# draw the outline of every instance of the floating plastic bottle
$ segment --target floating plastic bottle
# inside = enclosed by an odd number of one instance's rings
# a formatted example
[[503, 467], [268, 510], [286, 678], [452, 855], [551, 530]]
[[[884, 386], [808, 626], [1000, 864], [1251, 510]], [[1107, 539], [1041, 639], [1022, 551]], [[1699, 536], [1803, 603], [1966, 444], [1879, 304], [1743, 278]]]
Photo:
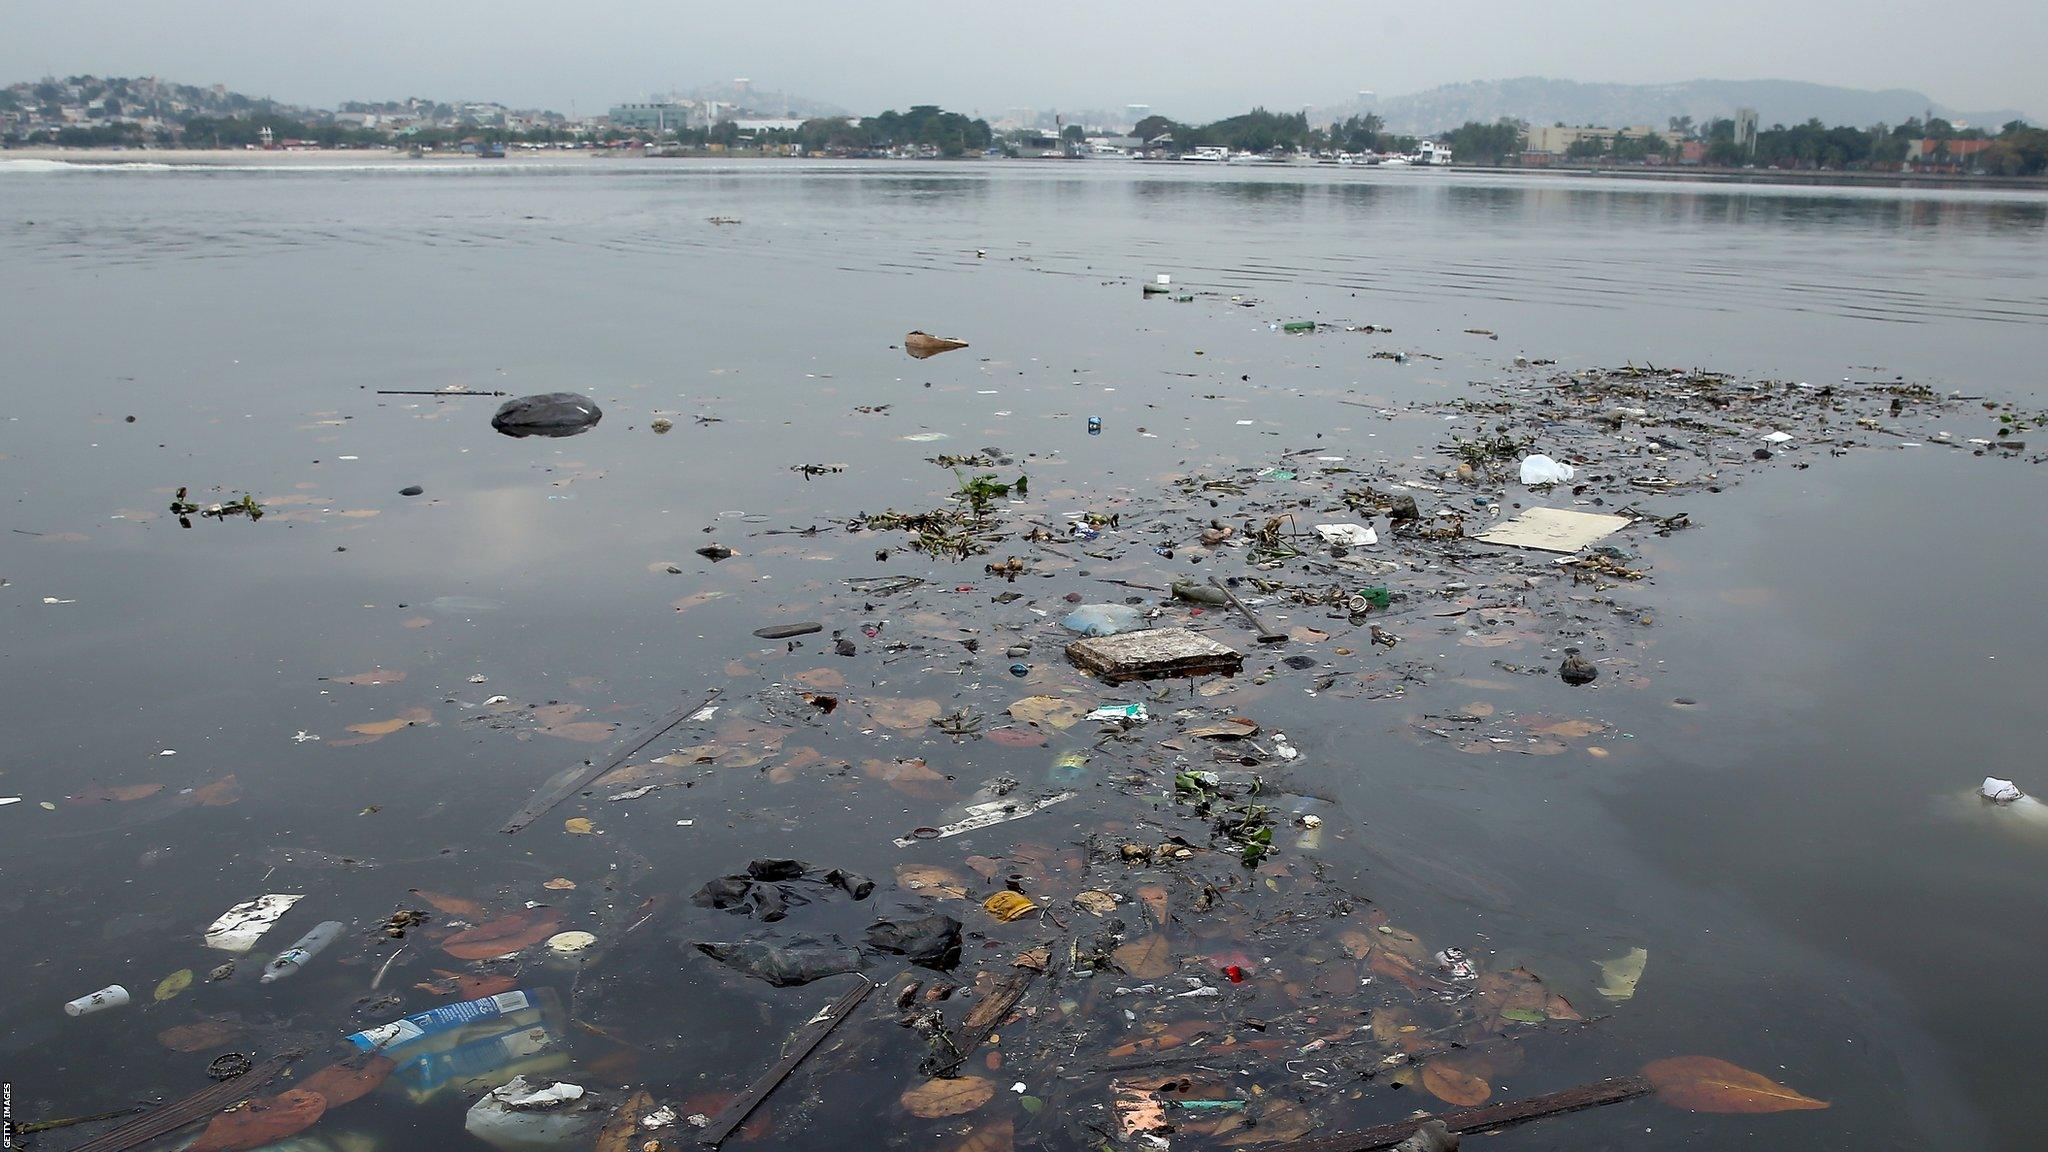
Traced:
[[259, 982], [267, 985], [294, 973], [341, 934], [346, 926], [339, 921], [326, 921], [317, 925], [286, 950], [266, 964]]
[[68, 1015], [75, 1017], [126, 1005], [130, 1000], [129, 993], [122, 985], [111, 985], [66, 1003], [65, 1010]]

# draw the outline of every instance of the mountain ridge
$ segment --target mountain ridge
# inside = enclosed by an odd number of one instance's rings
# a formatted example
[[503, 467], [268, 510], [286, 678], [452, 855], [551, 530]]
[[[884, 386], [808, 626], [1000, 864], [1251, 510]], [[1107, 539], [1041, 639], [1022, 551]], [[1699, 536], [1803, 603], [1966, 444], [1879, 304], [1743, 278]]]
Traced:
[[1964, 111], [1945, 105], [1921, 92], [1902, 88], [1869, 90], [1776, 79], [1748, 80], [1697, 79], [1665, 84], [1595, 83], [1528, 76], [1505, 79], [1466, 81], [1367, 102], [1350, 100], [1311, 110], [1312, 121], [1323, 122], [1369, 111], [1381, 116], [1389, 130], [1422, 133], [1441, 131], [1471, 121], [1490, 123], [1506, 116], [1536, 124], [1592, 124], [1613, 127], [1646, 124], [1661, 128], [1673, 117], [1691, 116], [1696, 122], [1731, 117], [1739, 106], [1755, 108], [1763, 125], [1800, 123], [1815, 117], [1830, 125], [1894, 124], [1927, 114], [1992, 130], [2013, 119], [2031, 119], [2018, 110]]

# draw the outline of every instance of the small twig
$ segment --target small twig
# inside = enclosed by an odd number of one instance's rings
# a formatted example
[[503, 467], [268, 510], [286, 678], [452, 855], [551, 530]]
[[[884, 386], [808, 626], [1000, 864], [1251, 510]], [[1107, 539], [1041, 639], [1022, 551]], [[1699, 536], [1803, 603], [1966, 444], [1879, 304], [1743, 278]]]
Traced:
[[1225, 595], [1229, 601], [1252, 625], [1258, 634], [1257, 639], [1261, 644], [1284, 642], [1287, 638], [1286, 634], [1278, 631], [1257, 615], [1217, 578], [1212, 576], [1209, 582]]
[[374, 977], [370, 987], [373, 991], [378, 989], [388, 970], [399, 956], [405, 951], [406, 947], [402, 945], [399, 949], [393, 952], [380, 967]]
[[511, 394], [503, 391], [445, 391], [423, 390], [377, 390], [376, 395], [432, 396], [437, 397], [503, 397]]

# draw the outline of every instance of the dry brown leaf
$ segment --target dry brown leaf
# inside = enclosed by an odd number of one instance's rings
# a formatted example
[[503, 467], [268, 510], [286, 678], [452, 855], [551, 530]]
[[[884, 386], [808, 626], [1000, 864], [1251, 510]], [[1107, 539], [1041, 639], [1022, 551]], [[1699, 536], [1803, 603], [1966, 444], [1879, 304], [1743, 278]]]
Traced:
[[153, 796], [163, 790], [164, 785], [160, 783], [105, 786], [95, 786], [65, 798], [77, 802], [128, 802]]
[[963, 877], [941, 866], [925, 864], [899, 864], [895, 870], [895, 878], [900, 886], [929, 895], [933, 889], [955, 889], [964, 890], [965, 881]]
[[414, 984], [417, 989], [441, 996], [452, 996], [462, 1000], [472, 1000], [512, 990], [518, 987], [519, 982], [516, 976], [498, 973], [462, 973], [439, 969], [433, 970], [442, 979]]
[[386, 669], [379, 667], [364, 673], [326, 678], [329, 682], [360, 686], [382, 685], [402, 682], [407, 674], [403, 671]]
[[563, 877], [557, 877], [543, 882], [543, 888], [554, 891], [561, 891], [574, 890], [577, 886], [575, 882]]
[[724, 591], [712, 590], [707, 590], [688, 595], [671, 602], [675, 611], [682, 612], [717, 599], [725, 595]]
[[1411, 1008], [1401, 1004], [1383, 1004], [1374, 1008], [1370, 1016], [1370, 1026], [1374, 1039], [1384, 1047], [1412, 1054], [1427, 1050], [1433, 1043], [1427, 1036]]
[[646, 1090], [636, 1092], [624, 1102], [608, 1121], [595, 1140], [594, 1152], [641, 1152], [641, 1145], [638, 1138], [641, 1118], [655, 1109], [655, 1099]]
[[249, 1100], [234, 1110], [217, 1114], [186, 1152], [241, 1152], [281, 1141], [309, 1127], [318, 1121], [328, 1105], [320, 1095], [301, 1089], [291, 1089], [274, 1096]]
[[441, 944], [443, 950], [459, 959], [477, 961], [490, 959], [520, 950], [553, 935], [559, 925], [561, 914], [558, 909], [542, 907], [522, 911], [475, 927], [450, 937]]
[[903, 339], [903, 350], [913, 358], [923, 359], [945, 352], [967, 347], [967, 342], [952, 338], [935, 336], [918, 330], [911, 330]]
[[942, 714], [942, 706], [934, 699], [872, 698], [865, 702], [870, 718], [875, 725], [901, 731], [919, 731]]
[[1157, 979], [1167, 976], [1173, 969], [1169, 944], [1163, 935], [1155, 933], [1123, 945], [1114, 950], [1112, 957], [1119, 967], [1132, 976], [1141, 979]]
[[1150, 913], [1155, 924], [1164, 927], [1168, 920], [1168, 895], [1166, 889], [1159, 885], [1148, 885], [1139, 889], [1138, 894]]
[[328, 1111], [340, 1107], [374, 1091], [388, 1077], [396, 1065], [392, 1059], [378, 1052], [358, 1057], [352, 1057], [320, 1069], [298, 1083], [296, 1088], [321, 1096]]
[[954, 1152], [1012, 1152], [1014, 1141], [1014, 1123], [1012, 1118], [1005, 1116], [979, 1126], [954, 1148]]
[[954, 791], [944, 775], [928, 767], [922, 759], [888, 761], [876, 759], [862, 761], [862, 772], [870, 778], [888, 783], [892, 788], [921, 799], [940, 801], [952, 799]]
[[1519, 633], [1491, 634], [1474, 634], [1462, 636], [1458, 642], [1461, 646], [1480, 648], [1496, 648], [1510, 646], [1525, 642], [1530, 636]]
[[1830, 1103], [1809, 1097], [1765, 1077], [1718, 1058], [1694, 1055], [1655, 1060], [1643, 1068], [1643, 1075], [1655, 1085], [1658, 1097], [1673, 1106], [1697, 1112], [1755, 1114], [1794, 1110], [1828, 1109]]
[[1008, 706], [1007, 713], [1013, 718], [1024, 723], [1044, 726], [1063, 731], [1078, 723], [1091, 709], [1085, 704], [1060, 697], [1044, 695], [1036, 695], [1021, 699]]
[[413, 725], [432, 722], [432, 714], [427, 708], [409, 708], [393, 719], [348, 725], [347, 730], [358, 734], [360, 738], [330, 741], [331, 746], [342, 746], [369, 743]]
[[429, 890], [410, 889], [411, 894], [440, 911], [452, 916], [481, 920], [487, 915], [482, 906], [472, 900]]
[[1446, 1062], [1438, 1061], [1429, 1064], [1422, 1070], [1421, 1083], [1426, 1090], [1447, 1103], [1463, 1108], [1478, 1107], [1492, 1095], [1492, 1088], [1486, 1081]]
[[565, 832], [577, 835], [591, 835], [595, 831], [592, 823], [588, 818], [580, 817], [565, 818], [564, 825]]
[[1559, 719], [1538, 716], [1529, 718], [1523, 722], [1532, 733], [1568, 739], [1580, 739], [1606, 731], [1606, 724], [1588, 719]]
[[616, 727], [608, 722], [596, 721], [578, 721], [561, 724], [545, 724], [535, 729], [542, 735], [584, 743], [598, 743], [609, 739]]
[[1244, 717], [1231, 717], [1218, 724], [1191, 729], [1187, 734], [1195, 738], [1217, 740], [1237, 740], [1257, 735], [1261, 728], [1256, 722]]
[[[685, 1115], [700, 1114], [715, 1117], [738, 1096], [734, 1092], [708, 1091], [694, 1094], [686, 1098], [677, 1111]], [[747, 1120], [729, 1139], [738, 1142], [749, 1142], [759, 1140], [773, 1133], [775, 1127], [772, 1110], [765, 1101], [751, 1112]]]
[[1307, 1109], [1291, 1101], [1275, 1100], [1265, 1105], [1259, 1112], [1257, 1124], [1238, 1132], [1221, 1142], [1225, 1145], [1237, 1147], [1283, 1141], [1297, 1141], [1316, 1128], [1314, 1115]]
[[1400, 954], [1383, 948], [1375, 948], [1368, 962], [1368, 969], [1376, 974], [1394, 980], [1413, 991], [1422, 991], [1428, 984], [1415, 964]]
[[173, 1051], [186, 1053], [197, 1052], [223, 1045], [241, 1033], [238, 1026], [220, 1020], [206, 1020], [167, 1028], [158, 1034], [158, 1041]]
[[986, 1104], [994, 1096], [995, 1084], [984, 1077], [964, 1076], [954, 1079], [932, 1079], [905, 1091], [900, 1098], [901, 1105], [914, 1116], [927, 1120], [966, 1114]]
[[190, 798], [191, 802], [210, 807], [225, 806], [236, 802], [240, 798], [238, 777], [232, 773], [193, 790]]
[[1354, 959], [1363, 959], [1371, 953], [1373, 946], [1373, 940], [1369, 934], [1354, 930], [1348, 930], [1339, 934], [1338, 938], [1347, 955]]
[[1103, 891], [1082, 891], [1073, 898], [1073, 903], [1094, 915], [1099, 917], [1115, 910], [1118, 902], [1111, 893]]
[[984, 735], [994, 743], [1007, 747], [1035, 747], [1044, 745], [1047, 741], [1045, 736], [1037, 730], [1029, 727], [1017, 725], [1004, 725], [987, 731]]
[[1039, 972], [1047, 971], [1050, 960], [1050, 948], [1041, 946], [1021, 952], [1012, 962], [1012, 966]]
[[1151, 1054], [1175, 1048], [1212, 1034], [1216, 1026], [1207, 1020], [1191, 1019], [1160, 1027], [1146, 1025], [1153, 1030], [1147, 1036], [1115, 1046], [1103, 1054], [1107, 1059], [1120, 1060], [1140, 1054]]

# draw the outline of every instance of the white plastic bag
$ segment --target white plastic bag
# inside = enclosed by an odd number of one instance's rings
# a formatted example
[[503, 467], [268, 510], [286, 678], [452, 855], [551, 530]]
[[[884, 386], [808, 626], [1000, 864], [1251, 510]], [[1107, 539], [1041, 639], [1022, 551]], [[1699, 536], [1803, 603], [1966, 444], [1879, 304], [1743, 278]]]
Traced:
[[1990, 777], [1986, 777], [1981, 787], [1981, 795], [1986, 799], [1999, 803], [2010, 803], [2023, 798], [2024, 794], [2012, 781]]
[[1522, 460], [1520, 466], [1520, 482], [1529, 487], [1571, 482], [1576, 471], [1571, 466], [1554, 460], [1546, 455], [1536, 454]]

